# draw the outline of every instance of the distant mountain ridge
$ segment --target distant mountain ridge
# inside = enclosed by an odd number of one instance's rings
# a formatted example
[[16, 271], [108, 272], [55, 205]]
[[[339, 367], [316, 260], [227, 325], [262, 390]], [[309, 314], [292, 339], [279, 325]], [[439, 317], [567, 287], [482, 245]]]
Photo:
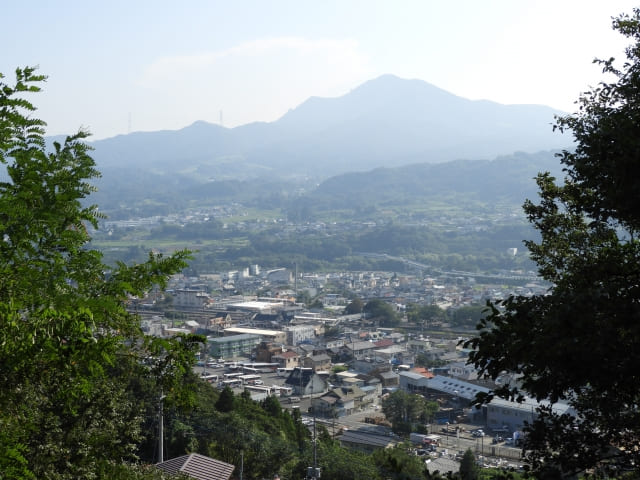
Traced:
[[381, 167], [394, 167], [417, 163], [437, 163], [460, 159], [488, 159], [518, 151], [531, 152], [564, 148], [570, 145], [571, 138], [552, 132], [553, 117], [564, 113], [545, 106], [531, 105], [503, 105], [488, 101], [472, 101], [454, 95], [421, 80], [406, 80], [390, 75], [384, 75], [361, 85], [345, 95], [335, 98], [312, 97], [274, 122], [257, 122], [230, 129], [200, 121], [177, 131], [139, 132], [91, 142], [99, 169], [115, 167], [136, 168], [162, 175], [179, 173], [201, 181], [228, 179], [283, 178], [306, 176], [325, 178], [352, 171], [365, 171]]

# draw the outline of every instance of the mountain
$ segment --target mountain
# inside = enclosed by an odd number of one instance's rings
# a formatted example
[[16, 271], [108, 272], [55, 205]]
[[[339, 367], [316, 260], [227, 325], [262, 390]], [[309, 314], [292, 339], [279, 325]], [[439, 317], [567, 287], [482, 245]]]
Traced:
[[466, 215], [492, 211], [520, 211], [525, 199], [538, 199], [535, 177], [539, 172], [548, 171], [558, 178], [563, 177], [562, 166], [554, 151], [543, 151], [532, 154], [520, 152], [490, 160], [456, 160], [438, 163], [421, 163], [396, 167], [383, 167], [364, 172], [352, 172], [336, 175], [318, 183], [266, 178], [240, 180], [236, 179], [202, 182], [184, 174], [162, 175], [144, 171], [112, 167], [96, 184], [98, 191], [92, 194], [91, 201], [100, 205], [102, 211], [115, 220], [183, 212], [188, 207], [205, 208], [209, 206], [239, 204], [259, 210], [265, 209], [285, 213], [289, 219], [306, 221], [318, 218], [337, 216], [363, 219], [365, 214], [378, 221], [383, 210], [393, 216], [400, 212], [404, 215], [414, 215], [425, 210], [456, 212]]
[[257, 122], [230, 129], [200, 121], [178, 131], [138, 132], [93, 142], [94, 157], [103, 173], [114, 167], [134, 168], [156, 174], [180, 174], [201, 181], [228, 179], [275, 178], [312, 176], [324, 178], [351, 171], [365, 171], [380, 167], [394, 167], [416, 163], [436, 163], [459, 159], [487, 159], [517, 151], [532, 152], [569, 147], [570, 139], [552, 131], [554, 116], [564, 113], [544, 106], [532, 105], [504, 105], [488, 101], [473, 101], [456, 96], [421, 80], [408, 80], [389, 75], [384, 75], [361, 85], [345, 95], [335, 98], [312, 97], [274, 122]]
[[373, 204], [401, 206], [418, 202], [426, 205], [432, 202], [446, 203], [455, 197], [474, 204], [492, 205], [503, 204], [521, 206], [526, 199], [537, 199], [538, 189], [534, 179], [539, 172], [549, 172], [557, 178], [563, 177], [562, 166], [554, 151], [543, 151], [532, 154], [520, 152], [490, 160], [457, 160], [435, 164], [423, 163], [391, 168], [380, 168], [365, 172], [353, 172], [334, 176], [322, 182], [307, 196], [311, 203], [327, 205], [329, 209], [340, 209], [369, 206]]

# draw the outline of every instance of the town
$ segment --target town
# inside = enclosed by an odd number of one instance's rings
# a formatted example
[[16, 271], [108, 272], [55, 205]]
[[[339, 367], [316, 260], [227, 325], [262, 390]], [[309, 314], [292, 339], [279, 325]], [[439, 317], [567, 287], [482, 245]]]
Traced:
[[[511, 294], [532, 295], [545, 293], [545, 283], [532, 281], [521, 286], [498, 284], [478, 284], [472, 276], [444, 275], [437, 278], [384, 272], [332, 273], [300, 273], [284, 268], [262, 271], [257, 264], [242, 270], [194, 277], [175, 275], [165, 293], [153, 292], [147, 297], [133, 301], [130, 307], [140, 316], [145, 333], [165, 337], [193, 333], [206, 336], [207, 341], [199, 355], [195, 369], [199, 376], [219, 390], [230, 388], [236, 395], [246, 391], [257, 402], [274, 395], [285, 409], [299, 409], [303, 423], [312, 429], [320, 422], [346, 447], [368, 452], [409, 442], [415, 455], [424, 456], [429, 470], [457, 472], [464, 451], [472, 449], [483, 466], [521, 468], [522, 454], [519, 441], [525, 423], [533, 421], [538, 403], [530, 398], [521, 403], [497, 399], [479, 408], [471, 405], [477, 393], [490, 391], [498, 384], [479, 377], [475, 369], [467, 363], [468, 352], [460, 342], [473, 332], [473, 319], [451, 325], [444, 316], [417, 320], [407, 312], [417, 305], [429, 305], [443, 312], [474, 307], [479, 312], [487, 299], [503, 298]], [[404, 435], [395, 434], [384, 410], [384, 401], [397, 391], [419, 395], [438, 405], [429, 418]], [[236, 286], [261, 292], [264, 296], [234, 294]], [[373, 316], [365, 306], [382, 302], [386, 307]], [[505, 375], [495, 382], [517, 381]], [[392, 321], [379, 312], [391, 312]], [[556, 403], [557, 411], [569, 408]]]

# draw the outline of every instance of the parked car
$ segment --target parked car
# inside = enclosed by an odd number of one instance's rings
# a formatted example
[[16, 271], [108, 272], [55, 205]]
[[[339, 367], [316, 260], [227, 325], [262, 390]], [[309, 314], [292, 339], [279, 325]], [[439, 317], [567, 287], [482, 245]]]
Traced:
[[501, 436], [498, 435], [494, 437], [492, 441], [492, 444], [496, 444], [500, 443], [504, 441], [504, 438]]
[[484, 437], [485, 435], [484, 431], [481, 429], [480, 429], [473, 431], [472, 434], [473, 437]]

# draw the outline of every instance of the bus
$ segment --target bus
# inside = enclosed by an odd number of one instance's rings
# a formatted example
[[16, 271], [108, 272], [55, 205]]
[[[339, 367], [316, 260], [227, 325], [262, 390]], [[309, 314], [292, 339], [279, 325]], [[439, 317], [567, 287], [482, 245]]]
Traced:
[[201, 378], [206, 381], [213, 384], [218, 382], [219, 375], [209, 374], [204, 374], [200, 376], [202, 377]]
[[278, 395], [284, 396], [288, 396], [292, 395], [293, 391], [292, 387], [274, 385], [271, 387], [280, 394]]
[[251, 374], [247, 375], [240, 375], [234, 378], [237, 378], [243, 380], [243, 384], [250, 384], [255, 383], [256, 380], [260, 380], [261, 379], [260, 375], [256, 375]]
[[265, 393], [269, 395], [278, 395], [277, 391], [275, 391], [273, 387], [265, 386], [250, 385], [244, 387], [245, 389], [250, 391], [251, 392], [258, 392]]
[[237, 388], [242, 387], [242, 380], [240, 379], [234, 378], [232, 379], [224, 380], [219, 383], [218, 382], [218, 387], [222, 389], [223, 389], [228, 386], [230, 388]]

